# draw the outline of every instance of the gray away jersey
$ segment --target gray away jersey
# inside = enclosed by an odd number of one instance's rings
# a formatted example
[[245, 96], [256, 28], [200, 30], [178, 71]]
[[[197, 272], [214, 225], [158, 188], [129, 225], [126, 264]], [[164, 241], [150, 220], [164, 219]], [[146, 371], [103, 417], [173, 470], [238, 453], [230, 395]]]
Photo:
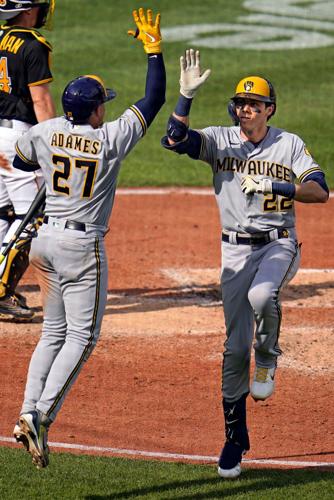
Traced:
[[202, 141], [199, 159], [210, 164], [213, 174], [213, 181], [222, 227], [230, 231], [245, 232], [250, 232], [264, 231], [279, 227], [293, 228], [295, 224], [295, 213], [293, 200], [274, 194], [263, 194], [245, 195], [241, 189], [241, 181], [244, 176], [250, 175], [257, 180], [265, 178], [277, 182], [289, 183], [294, 181], [303, 182], [309, 174], [321, 171], [306, 148], [304, 143], [297, 135], [289, 133], [281, 129], [270, 127], [266, 136], [257, 146], [248, 141], [244, 141], [240, 136], [240, 127], [209, 127], [198, 131], [201, 135]]
[[103, 124], [102, 128], [94, 129], [89, 125], [73, 125], [63, 117], [59, 117], [37, 124], [19, 139], [16, 147], [17, 153], [23, 160], [33, 165], [39, 163], [45, 180], [47, 198], [45, 211], [46, 215], [78, 221], [107, 227], [115, 195], [117, 177], [119, 172], [121, 162], [143, 135], [143, 127], [141, 122], [132, 110], [127, 109], [117, 120]]

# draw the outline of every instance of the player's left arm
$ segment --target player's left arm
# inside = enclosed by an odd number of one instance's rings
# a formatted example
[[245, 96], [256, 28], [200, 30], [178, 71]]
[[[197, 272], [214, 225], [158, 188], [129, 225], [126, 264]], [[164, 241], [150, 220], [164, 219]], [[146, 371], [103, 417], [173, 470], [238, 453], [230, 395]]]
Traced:
[[294, 134], [290, 134], [292, 142], [292, 163], [291, 170], [298, 183], [292, 182], [278, 182], [267, 178], [258, 180], [248, 175], [243, 178], [241, 184], [242, 191], [246, 194], [261, 193], [266, 194], [271, 193], [283, 196], [304, 203], [326, 203], [329, 197], [329, 192], [324, 173], [309, 152], [301, 138]]
[[284, 183], [272, 182], [273, 193], [282, 194], [284, 197], [284, 193], [280, 193], [280, 190], [291, 189], [291, 198], [302, 203], [326, 203], [329, 197], [329, 192], [324, 173], [312, 156], [306, 147], [305, 142], [298, 136], [292, 133], [292, 170], [296, 178], [297, 182], [292, 184], [287, 183], [287, 188], [284, 188]]
[[148, 63], [146, 81], [145, 96], [134, 104], [130, 108], [137, 116], [143, 125], [143, 132], [145, 132], [147, 127], [152, 123], [155, 117], [165, 102], [166, 82], [166, 74], [161, 45], [160, 19], [161, 17], [158, 12], [154, 23], [153, 18], [152, 10], [148, 9], [145, 16], [144, 9], [140, 8], [139, 11], [133, 10], [133, 17], [137, 28], [136, 31], [129, 30], [128, 34], [142, 41], [144, 50], [147, 54], [148, 58]]
[[38, 122], [53, 118], [56, 114], [55, 106], [50, 92], [48, 83], [40, 85], [32, 86], [29, 87], [31, 96], [33, 103], [35, 114]]
[[324, 173], [317, 172], [309, 175], [306, 180], [299, 184], [295, 184], [295, 191], [294, 200], [305, 203], [327, 203], [329, 196], [329, 189], [326, 182]]
[[53, 79], [50, 67], [51, 55], [51, 47], [42, 36], [28, 45], [24, 53], [24, 63], [28, 81], [28, 85], [37, 121], [40, 122], [55, 117], [56, 113], [55, 105], [50, 90], [49, 85]]
[[243, 178], [241, 184], [242, 191], [247, 195], [251, 195], [257, 193], [267, 194], [271, 193], [286, 197], [304, 203], [326, 203], [329, 197], [329, 190], [326, 182], [324, 173], [320, 171], [311, 173], [299, 184], [284, 182], [277, 182], [267, 179], [256, 180], [252, 176], [248, 175]]
[[[20, 137], [17, 142], [15, 147], [16, 153], [13, 163], [13, 167], [26, 172], [32, 172], [38, 170], [40, 166], [37, 160], [36, 150], [33, 143], [33, 135], [35, 127], [33, 127]], [[36, 125], [37, 127], [40, 125]]]

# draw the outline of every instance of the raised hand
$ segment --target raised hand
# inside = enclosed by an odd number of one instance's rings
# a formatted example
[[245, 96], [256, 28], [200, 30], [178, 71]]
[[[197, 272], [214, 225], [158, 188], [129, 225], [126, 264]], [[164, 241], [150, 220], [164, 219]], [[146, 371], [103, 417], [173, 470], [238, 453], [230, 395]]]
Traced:
[[132, 36], [137, 39], [142, 41], [144, 48], [145, 52], [149, 54], [156, 54], [161, 52], [161, 41], [162, 39], [160, 29], [160, 22], [161, 16], [159, 12], [157, 15], [153, 25], [153, 14], [151, 9], [147, 9], [147, 14], [145, 17], [144, 9], [140, 7], [139, 11], [135, 10], [133, 12], [133, 17], [137, 27], [136, 31], [132, 30], [128, 30], [128, 35]]

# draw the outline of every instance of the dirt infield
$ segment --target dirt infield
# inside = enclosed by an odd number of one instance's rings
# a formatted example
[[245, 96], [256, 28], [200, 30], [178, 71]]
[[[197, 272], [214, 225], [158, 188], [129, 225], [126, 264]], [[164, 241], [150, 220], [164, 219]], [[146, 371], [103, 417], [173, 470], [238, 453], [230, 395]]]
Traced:
[[[107, 236], [109, 252], [109, 298], [99, 343], [67, 398], [49, 437], [52, 442], [77, 443], [93, 446], [193, 455], [217, 456], [224, 440], [223, 418], [220, 402], [221, 357], [224, 339], [224, 320], [219, 298], [220, 243], [218, 213], [213, 196], [172, 191], [161, 194], [119, 194], [116, 199], [111, 228]], [[248, 408], [251, 449], [246, 458], [334, 462], [334, 419], [333, 415], [334, 391], [333, 343], [334, 325], [334, 230], [331, 216], [334, 212], [334, 197], [325, 205], [297, 205], [298, 237], [303, 242], [301, 270], [284, 292], [281, 346], [284, 352], [279, 361], [276, 392], [268, 402], [254, 403], [249, 397]], [[36, 311], [34, 322], [25, 325], [2, 321], [0, 327], [0, 347], [1, 407], [0, 436], [9, 438], [20, 408], [29, 360], [41, 332], [42, 316], [39, 291], [33, 272], [29, 270], [20, 288]]]

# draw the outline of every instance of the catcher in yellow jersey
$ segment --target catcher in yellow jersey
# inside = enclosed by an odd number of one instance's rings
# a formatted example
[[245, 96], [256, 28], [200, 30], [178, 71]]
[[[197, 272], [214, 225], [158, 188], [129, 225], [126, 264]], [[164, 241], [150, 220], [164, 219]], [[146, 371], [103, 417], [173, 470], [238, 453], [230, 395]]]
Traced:
[[[1, 0], [0, 5], [0, 84], [0, 152], [4, 154], [11, 165], [15, 155], [15, 143], [32, 125], [55, 116], [55, 108], [48, 85], [53, 80], [50, 68], [50, 54], [53, 48], [36, 29], [44, 26], [51, 18], [54, 8], [54, 0], [41, 2], [37, 0]], [[19, 225], [43, 182], [42, 172], [22, 172], [15, 169], [0, 171], [0, 244], [3, 250]], [[24, 233], [22, 238], [9, 253], [7, 258], [0, 267], [0, 314], [16, 319], [30, 319], [33, 315], [33, 311], [27, 307], [24, 297], [14, 292], [17, 284], [28, 266], [31, 234]]]

